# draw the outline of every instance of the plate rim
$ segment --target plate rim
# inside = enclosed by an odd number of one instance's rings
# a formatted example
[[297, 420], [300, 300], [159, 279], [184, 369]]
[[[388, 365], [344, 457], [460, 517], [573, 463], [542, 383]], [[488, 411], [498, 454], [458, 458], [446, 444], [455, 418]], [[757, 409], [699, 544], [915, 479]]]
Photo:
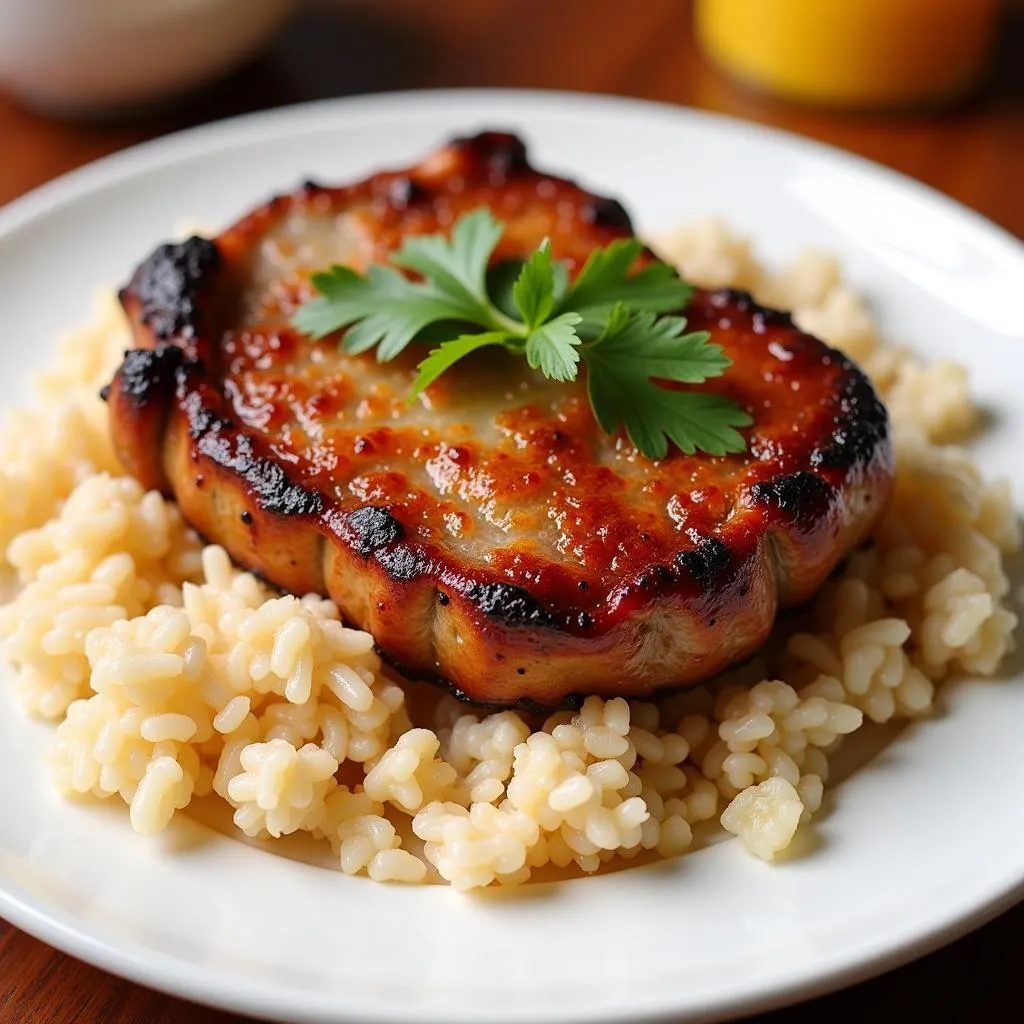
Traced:
[[[389, 1014], [353, 1017], [342, 1006], [337, 1009], [343, 1016], [328, 1016], [318, 1009], [283, 1005], [286, 994], [279, 986], [246, 992], [234, 982], [225, 987], [216, 974], [157, 950], [139, 953], [139, 947], [121, 946], [88, 931], [62, 912], [45, 911], [28, 895], [20, 901], [5, 887], [0, 874], [0, 917], [33, 937], [96, 968], [177, 999], [278, 1024], [324, 1024], [329, 1020], [359, 1020], [374, 1024], [408, 1024], [411, 1019]], [[706, 1024], [731, 1020], [749, 1012], [765, 1013], [822, 997], [871, 979], [919, 959], [980, 928], [1024, 900], [1024, 876], [1016, 887], [967, 914], [894, 948], [878, 949], [829, 972], [822, 972], [811, 982], [796, 977], [784, 985], [765, 985], [764, 989], [683, 1012], [669, 1007], [633, 1012], [587, 1013], [588, 1024]], [[447, 1014], [430, 1011], [419, 1019], [427, 1024], [448, 1024], [470, 1020], [462, 1013]], [[536, 1018], [499, 1014], [488, 1019], [501, 1024], [534, 1024]], [[575, 1024], [580, 1017], [559, 1011], [546, 1017], [547, 1024]]]
[[[66, 203], [94, 188], [111, 186], [145, 171], [169, 154], [185, 161], [219, 149], [226, 143], [240, 144], [248, 133], [253, 139], [307, 117], [311, 123], [316, 114], [342, 109], [358, 114], [371, 112], [374, 107], [407, 106], [500, 97], [503, 101], [533, 103], [569, 102], [575, 105], [643, 111], [673, 118], [682, 117], [779, 140], [806, 153], [836, 159], [920, 192], [959, 215], [967, 217], [978, 228], [997, 235], [1024, 259], [1024, 239], [934, 186], [857, 153], [791, 131], [739, 117], [668, 102], [607, 93], [555, 89], [503, 88], [480, 87], [400, 90], [314, 100], [240, 114], [171, 132], [118, 150], [66, 172], [31, 189], [0, 206], [0, 240], [56, 206]], [[296, 133], [306, 125], [295, 124]]]
[[[329, 121], [329, 130], [342, 131], [345, 113], [358, 121], [384, 108], [399, 107], [405, 117], [422, 107], [497, 99], [512, 105], [560, 103], [589, 108], [594, 114], [635, 111], [641, 115], [719, 124], [733, 132], [781, 144], [791, 151], [827, 158], [923, 196], [1008, 247], [1016, 258], [1024, 260], [1024, 242], [1004, 228], [937, 189], [907, 175], [845, 150], [784, 130], [734, 117], [672, 104], [604, 94], [572, 91], [480, 88], [401, 91], [326, 99], [244, 114], [176, 132], [121, 150], [55, 178], [0, 207], [0, 244], [40, 218], [103, 188], [114, 187], [167, 162], [186, 162], [228, 148], [305, 132]], [[0, 916], [37, 938], [99, 968], [171, 995], [257, 1016], [284, 1011], [281, 1006], [256, 1005], [259, 994], [248, 996], [237, 981], [169, 955], [125, 942], [117, 944], [61, 910], [49, 910], [10, 879], [0, 872]], [[909, 940], [899, 934], [839, 965], [822, 967], [819, 961], [779, 983], [767, 981], [741, 995], [685, 1011], [687, 1021], [716, 1021], [753, 1009], [768, 1010], [831, 992], [914, 960], [986, 923], [1024, 898], [1024, 861], [1015, 880], [963, 901]], [[680, 1010], [665, 1007], [627, 1015], [619, 1010], [587, 1018], [593, 1022], [679, 1020]], [[326, 1021], [324, 1013], [292, 1007], [288, 1020]], [[430, 1010], [421, 1020], [465, 1019], [457, 1013], [446, 1017]], [[386, 1011], [374, 1019], [384, 1022], [400, 1019]], [[569, 1021], [578, 1018], [560, 1013], [554, 1020]]]

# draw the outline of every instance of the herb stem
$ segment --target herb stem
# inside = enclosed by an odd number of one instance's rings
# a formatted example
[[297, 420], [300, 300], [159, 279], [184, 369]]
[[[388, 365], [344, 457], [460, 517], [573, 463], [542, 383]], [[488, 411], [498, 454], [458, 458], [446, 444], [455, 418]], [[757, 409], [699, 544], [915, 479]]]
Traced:
[[527, 325], [506, 315], [496, 308], [491, 308], [487, 312], [490, 323], [486, 326], [492, 329], [506, 333], [517, 339], [525, 340], [530, 332]]

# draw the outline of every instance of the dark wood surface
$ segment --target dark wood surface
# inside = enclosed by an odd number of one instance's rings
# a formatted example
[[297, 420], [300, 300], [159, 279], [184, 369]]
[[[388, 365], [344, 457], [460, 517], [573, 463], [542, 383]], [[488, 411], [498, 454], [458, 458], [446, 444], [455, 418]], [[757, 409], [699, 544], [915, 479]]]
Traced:
[[[691, 35], [689, 4], [678, 0], [418, 0], [323, 0], [309, 5], [289, 24], [264, 57], [230, 78], [158, 111], [96, 123], [63, 123], [26, 111], [0, 95], [0, 203], [100, 156], [169, 131], [232, 114], [310, 99], [396, 89], [456, 86], [540, 87], [623, 94], [700, 107], [795, 131], [867, 156], [918, 178], [978, 210], [1018, 236], [1024, 235], [1024, 6], [1014, 2], [1001, 35], [1001, 52], [988, 89], [954, 110], [941, 113], [854, 115], [795, 107], [743, 90], [709, 66], [697, 52]], [[841, 993], [755, 1018], [761, 1024], [864, 1021], [881, 1016], [907, 1020], [1005, 1022], [1024, 1020], [1024, 978], [1019, 967], [1024, 907], [1019, 907], [973, 934], [924, 959]], [[78, 962], [0, 921], [0, 1024], [229, 1024], [242, 1019], [148, 991]]]

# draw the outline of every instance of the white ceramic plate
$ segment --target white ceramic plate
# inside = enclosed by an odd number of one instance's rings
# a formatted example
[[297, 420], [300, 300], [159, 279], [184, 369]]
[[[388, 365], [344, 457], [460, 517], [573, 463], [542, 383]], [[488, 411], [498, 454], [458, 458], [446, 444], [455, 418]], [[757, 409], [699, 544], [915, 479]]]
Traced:
[[[1013, 903], [1024, 884], [1024, 759], [1019, 754], [1023, 677], [954, 686], [944, 698], [945, 713], [908, 729], [835, 791], [833, 811], [819, 822], [815, 852], [773, 867], [756, 861], [731, 842], [668, 863], [560, 885], [467, 897], [444, 888], [383, 886], [252, 848], [185, 818], [155, 842], [133, 835], [123, 808], [67, 805], [50, 792], [42, 759], [51, 728], [25, 720], [8, 691], [0, 693], [0, 913], [28, 931], [92, 963], [166, 991], [254, 1014], [297, 1021], [445, 1022], [705, 1020], [797, 999], [866, 976], [949, 940]], [[766, 256], [782, 259], [810, 243], [841, 254], [855, 284], [875, 300], [887, 331], [933, 356], [949, 354], [969, 362], [975, 389], [994, 419], [977, 450], [987, 472], [1009, 474], [1024, 493], [1023, 434], [1024, 253], [1020, 244], [977, 216], [905, 178], [826, 148], [749, 125], [664, 106], [561, 94], [456, 92], [374, 97], [261, 114], [145, 145], [76, 173], [0, 211], [1, 403], [13, 403], [58, 331], [87, 317], [93, 289], [123, 281], [131, 267], [185, 215], [216, 225], [306, 175], [341, 182], [383, 165], [403, 165], [450, 135], [488, 126], [512, 127], [527, 136], [539, 165], [565, 171], [600, 191], [621, 196], [646, 232], [715, 211], [759, 237]]]

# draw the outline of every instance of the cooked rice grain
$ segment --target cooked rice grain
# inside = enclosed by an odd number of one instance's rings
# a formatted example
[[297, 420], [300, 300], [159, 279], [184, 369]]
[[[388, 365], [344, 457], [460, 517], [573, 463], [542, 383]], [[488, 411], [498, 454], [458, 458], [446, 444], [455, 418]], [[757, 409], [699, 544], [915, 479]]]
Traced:
[[128, 328], [112, 291], [98, 299], [93, 323], [60, 339], [52, 367], [36, 377], [30, 406], [3, 413], [0, 426], [0, 565], [10, 540], [23, 531], [38, 526], [58, 512], [61, 504], [76, 486], [97, 472], [123, 473], [111, 444], [107, 409], [99, 397], [99, 389], [108, 382], [125, 349], [131, 345]]
[[17, 534], [8, 547], [8, 556], [23, 586], [12, 602], [0, 608], [0, 642], [4, 655], [16, 665], [16, 688], [28, 710], [47, 718], [61, 717], [72, 701], [89, 693], [90, 673], [85, 647], [92, 632], [144, 613], [159, 603], [181, 603], [181, 583], [198, 575], [200, 545], [175, 506], [154, 492], [146, 493], [134, 479], [100, 474], [88, 476], [70, 495], [57, 516], [40, 527]]

